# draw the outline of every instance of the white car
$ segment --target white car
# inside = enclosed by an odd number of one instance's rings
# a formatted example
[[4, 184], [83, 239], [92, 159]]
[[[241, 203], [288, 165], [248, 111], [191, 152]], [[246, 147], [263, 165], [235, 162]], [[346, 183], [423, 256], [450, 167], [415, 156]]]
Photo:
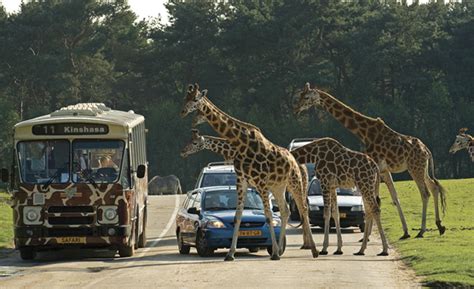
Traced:
[[[348, 189], [340, 189], [336, 189], [337, 195], [337, 200], [339, 211], [341, 227], [348, 227], [355, 226], [360, 228], [363, 233], [365, 224], [364, 221], [364, 209], [362, 197], [356, 188]], [[324, 217], [323, 213], [324, 209], [324, 204], [319, 180], [317, 178], [313, 178], [309, 185], [308, 192], [309, 215], [310, 223], [317, 226], [324, 227]], [[334, 222], [331, 217], [331, 226], [334, 226]]]
[[195, 187], [195, 189], [204, 187], [223, 186], [236, 186], [236, 176], [234, 166], [230, 164], [223, 162], [210, 162], [207, 166], [203, 167], [198, 177]]

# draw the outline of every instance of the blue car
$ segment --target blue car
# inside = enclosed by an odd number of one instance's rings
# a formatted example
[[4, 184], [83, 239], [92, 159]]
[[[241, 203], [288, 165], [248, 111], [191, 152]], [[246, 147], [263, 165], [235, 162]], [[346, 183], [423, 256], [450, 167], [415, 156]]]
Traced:
[[[205, 257], [213, 255], [214, 251], [219, 248], [230, 248], [234, 229], [234, 218], [236, 210], [237, 200], [237, 194], [235, 186], [220, 186], [216, 187], [206, 187], [193, 190], [189, 192], [178, 213], [176, 219], [176, 233], [179, 252], [182, 254], [189, 254], [191, 247], [195, 247], [199, 256]], [[247, 248], [251, 252], [257, 252], [261, 248], [266, 248], [270, 256], [272, 251], [272, 244], [269, 227], [265, 220], [263, 202], [258, 193], [254, 189], [249, 189], [247, 195], [243, 212], [237, 245], [238, 248]], [[277, 239], [279, 238], [281, 226], [281, 221], [278, 215], [275, 214], [279, 208], [270, 204], [273, 212], [273, 223]]]

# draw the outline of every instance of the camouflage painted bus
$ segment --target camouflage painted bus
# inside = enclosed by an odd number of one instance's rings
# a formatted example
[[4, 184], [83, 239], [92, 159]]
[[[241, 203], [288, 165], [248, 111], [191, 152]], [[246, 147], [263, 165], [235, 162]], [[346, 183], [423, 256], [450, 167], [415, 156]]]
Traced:
[[16, 248], [20, 250], [21, 259], [34, 259], [37, 251], [65, 247], [94, 248], [107, 248], [118, 251], [121, 257], [133, 256], [135, 248], [146, 246], [147, 196], [147, 166], [145, 141], [146, 135], [144, 117], [131, 111], [127, 112], [110, 109], [101, 103], [80, 103], [75, 105], [64, 107], [50, 114], [20, 122], [14, 126], [14, 160], [10, 173], [6, 169], [2, 169], [2, 179], [10, 182], [13, 204], [14, 239]]

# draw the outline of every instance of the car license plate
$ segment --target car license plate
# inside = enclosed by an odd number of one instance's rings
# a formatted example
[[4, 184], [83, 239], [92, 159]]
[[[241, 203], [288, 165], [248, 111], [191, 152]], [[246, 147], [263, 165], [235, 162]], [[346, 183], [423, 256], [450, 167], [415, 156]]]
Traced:
[[340, 218], [346, 218], [346, 213], [340, 213]]
[[239, 236], [261, 236], [261, 234], [262, 234], [260, 230], [246, 230], [244, 231], [239, 231]]
[[86, 242], [86, 237], [58, 237], [60, 238], [56, 238], [58, 244], [85, 244]]

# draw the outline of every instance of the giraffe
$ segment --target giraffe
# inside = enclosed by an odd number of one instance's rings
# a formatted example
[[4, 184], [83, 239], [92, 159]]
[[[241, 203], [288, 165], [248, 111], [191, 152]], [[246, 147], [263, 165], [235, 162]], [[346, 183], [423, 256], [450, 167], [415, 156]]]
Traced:
[[[428, 201], [431, 193], [433, 195], [436, 221], [440, 235], [444, 234], [445, 228], [441, 223], [439, 208], [439, 196], [441, 200], [441, 206], [444, 214], [446, 205], [446, 193], [434, 175], [434, 166], [432, 154], [423, 142], [417, 138], [396, 132], [384, 123], [382, 119], [368, 117], [358, 112], [324, 91], [311, 87], [307, 82], [304, 89], [297, 93], [298, 101], [294, 108], [294, 112], [298, 114], [314, 105], [327, 111], [346, 128], [360, 139], [365, 145], [367, 154], [375, 160], [379, 167], [382, 179], [386, 184], [390, 192], [392, 200], [397, 208], [403, 228], [404, 234], [400, 239], [410, 238], [405, 218], [390, 174], [408, 171], [415, 182], [420, 192], [422, 200], [422, 222], [420, 231], [416, 237], [421, 239], [426, 229], [426, 217]], [[431, 177], [428, 169], [430, 165]]]
[[[223, 156], [227, 163], [233, 163], [233, 160], [238, 152], [232, 147], [226, 139], [217, 137], [209, 136], [201, 136], [198, 129], [191, 129], [192, 137], [191, 142], [186, 145], [183, 149], [181, 153], [181, 157], [185, 158], [192, 154], [196, 153], [202, 150], [206, 149], [221, 155]], [[299, 164], [299, 167], [301, 171], [302, 179], [304, 188], [307, 188], [308, 184], [308, 174], [307, 169], [305, 165]], [[308, 197], [307, 196], [307, 191], [305, 190], [304, 198]]]
[[449, 150], [450, 153], [453, 154], [460, 150], [465, 149], [467, 149], [471, 159], [474, 163], [474, 137], [468, 134], [466, 134], [467, 128], [461, 128], [453, 144]]
[[364, 255], [373, 220], [375, 220], [382, 240], [383, 250], [379, 255], [384, 256], [388, 255], [388, 246], [381, 223], [380, 216], [380, 199], [378, 193], [379, 189], [380, 175], [378, 167], [374, 160], [365, 154], [348, 149], [335, 140], [327, 137], [318, 139], [291, 151], [299, 163], [315, 163], [315, 174], [320, 181], [324, 204], [324, 220], [325, 218], [323, 249], [318, 253], [326, 256], [329, 239], [329, 228], [331, 215], [335, 222], [337, 234], [337, 250], [333, 253], [337, 255], [342, 254], [342, 241], [336, 191], [336, 187], [347, 188], [351, 188], [356, 186], [362, 194], [365, 210], [365, 226], [363, 242], [360, 251], [355, 255]]
[[[196, 110], [203, 114], [211, 127], [231, 144], [237, 152], [234, 158], [234, 167], [237, 177], [238, 204], [235, 217], [233, 238], [230, 249], [224, 261], [233, 261], [234, 257], [247, 186], [255, 187], [262, 197], [264, 204], [265, 213], [270, 229], [272, 240], [272, 260], [280, 260], [281, 250], [285, 238], [286, 226], [288, 219], [288, 208], [284, 196], [286, 187], [294, 197], [301, 212], [308, 212], [308, 209], [304, 184], [299, 165], [287, 149], [275, 145], [265, 138], [261, 131], [252, 125], [238, 120], [228, 115], [219, 109], [206, 97], [207, 90], [199, 91], [199, 85], [189, 85], [181, 115], [183, 117]], [[272, 222], [272, 214], [269, 207], [268, 192], [272, 192], [280, 208], [282, 224], [279, 243], [277, 244]], [[304, 214], [303, 229], [304, 249], [311, 249], [313, 257], [318, 257], [318, 252], [311, 234], [308, 214]]]

